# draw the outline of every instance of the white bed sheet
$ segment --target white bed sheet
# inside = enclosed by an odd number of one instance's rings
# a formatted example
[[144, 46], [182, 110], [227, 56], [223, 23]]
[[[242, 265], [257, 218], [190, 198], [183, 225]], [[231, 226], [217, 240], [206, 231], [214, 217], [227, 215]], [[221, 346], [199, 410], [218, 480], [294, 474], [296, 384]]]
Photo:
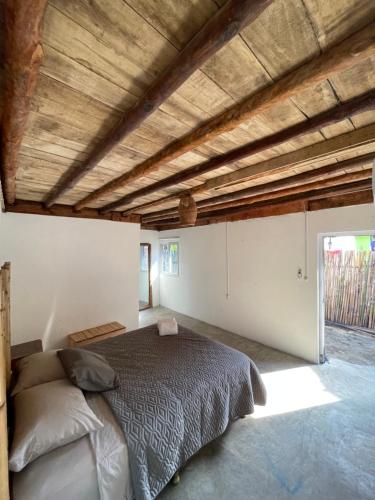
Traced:
[[88, 404], [104, 425], [103, 428], [68, 445], [59, 448], [35, 460], [19, 473], [12, 474], [14, 500], [133, 500], [133, 492], [130, 473], [127, 446], [123, 433], [106, 401], [98, 394], [90, 394], [86, 396]]
[[100, 496], [100, 500], [133, 500], [133, 492], [129, 465], [128, 450], [123, 432], [106, 401], [97, 393], [86, 394], [86, 399], [90, 407], [102, 422], [105, 426], [98, 431], [90, 434], [90, 441], [95, 452], [98, 481]]

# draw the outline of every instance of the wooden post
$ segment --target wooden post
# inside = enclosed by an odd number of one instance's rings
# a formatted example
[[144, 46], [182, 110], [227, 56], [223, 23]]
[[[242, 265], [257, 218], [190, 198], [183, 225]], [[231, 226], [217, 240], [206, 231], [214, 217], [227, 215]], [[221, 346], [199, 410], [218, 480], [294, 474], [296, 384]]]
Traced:
[[2, 177], [4, 197], [7, 204], [13, 204], [15, 200], [15, 185], [18, 153], [25, 130], [31, 102], [35, 87], [39, 68], [43, 55], [41, 43], [42, 22], [47, 0], [5, 0], [5, 73], [4, 104], [2, 130]]
[[10, 368], [10, 263], [5, 263], [0, 270], [0, 496], [1, 500], [9, 500], [9, 481], [8, 458], [8, 436], [7, 413], [7, 390], [9, 386], [11, 373]]

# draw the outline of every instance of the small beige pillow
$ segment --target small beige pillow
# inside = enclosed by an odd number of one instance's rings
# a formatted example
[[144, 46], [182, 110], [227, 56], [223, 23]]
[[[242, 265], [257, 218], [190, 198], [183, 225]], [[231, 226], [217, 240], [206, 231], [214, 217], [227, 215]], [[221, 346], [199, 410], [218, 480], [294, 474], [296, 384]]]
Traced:
[[13, 396], [24, 390], [40, 384], [42, 384], [56, 380], [66, 378], [65, 372], [61, 362], [57, 356], [57, 350], [51, 350], [31, 355], [21, 359], [17, 362], [16, 369], [18, 373], [17, 383], [12, 392]]
[[81, 390], [73, 385], [69, 380], [65, 379], [43, 384], [24, 390], [15, 396], [14, 400], [15, 412], [15, 425], [14, 436], [9, 459], [9, 470], [19, 472], [28, 464], [39, 457], [57, 448], [70, 443], [103, 426], [88, 405]]
[[159, 320], [157, 325], [158, 327], [159, 335], [162, 336], [170, 335], [174, 335], [178, 334], [178, 325], [174, 317], [173, 319], [171, 319]]

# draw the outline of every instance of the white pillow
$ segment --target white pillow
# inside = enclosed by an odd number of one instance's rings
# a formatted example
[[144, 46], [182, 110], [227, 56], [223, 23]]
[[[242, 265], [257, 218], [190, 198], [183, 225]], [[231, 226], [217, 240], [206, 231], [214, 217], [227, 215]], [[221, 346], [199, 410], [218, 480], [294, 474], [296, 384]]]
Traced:
[[89, 407], [80, 389], [76, 387], [67, 379], [63, 379], [43, 384], [24, 390], [15, 396], [14, 400], [15, 412], [15, 425], [14, 436], [9, 461], [9, 470], [18, 472], [35, 459], [57, 448], [70, 443], [104, 426]]
[[159, 320], [157, 325], [158, 327], [160, 337], [161, 336], [171, 335], [175, 335], [178, 334], [178, 325], [174, 317], [173, 319], [171, 319]]
[[31, 355], [21, 359], [17, 362], [16, 367], [18, 374], [17, 382], [12, 392], [13, 396], [24, 390], [40, 384], [42, 384], [56, 380], [66, 378], [66, 375], [63, 366], [56, 353], [57, 353], [56, 349]]

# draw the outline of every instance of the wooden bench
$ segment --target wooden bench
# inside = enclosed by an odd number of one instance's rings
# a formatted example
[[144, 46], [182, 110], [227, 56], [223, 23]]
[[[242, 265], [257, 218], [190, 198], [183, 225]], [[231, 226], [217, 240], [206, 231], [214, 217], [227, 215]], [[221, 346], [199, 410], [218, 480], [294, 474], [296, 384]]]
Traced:
[[68, 335], [68, 339], [69, 347], [80, 347], [92, 343], [101, 341], [108, 338], [117, 336], [126, 332], [126, 326], [123, 325], [117, 322], [112, 322], [106, 324], [84, 330], [72, 333]]

